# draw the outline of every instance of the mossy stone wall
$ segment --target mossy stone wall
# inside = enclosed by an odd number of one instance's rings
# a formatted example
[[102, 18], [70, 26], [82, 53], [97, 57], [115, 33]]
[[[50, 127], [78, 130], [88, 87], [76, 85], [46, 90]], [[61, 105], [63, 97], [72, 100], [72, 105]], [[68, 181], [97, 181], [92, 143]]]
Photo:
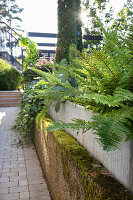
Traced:
[[36, 148], [43, 170], [45, 176], [47, 180], [48, 184], [53, 200], [133, 200], [133, 195], [129, 194], [123, 186], [110, 175], [105, 168], [92, 157], [88, 153], [84, 148], [77, 143], [77, 141], [65, 132], [61, 131], [50, 133], [44, 131], [44, 128], [52, 121], [48, 118], [41, 122], [39, 130], [35, 129], [34, 141]]

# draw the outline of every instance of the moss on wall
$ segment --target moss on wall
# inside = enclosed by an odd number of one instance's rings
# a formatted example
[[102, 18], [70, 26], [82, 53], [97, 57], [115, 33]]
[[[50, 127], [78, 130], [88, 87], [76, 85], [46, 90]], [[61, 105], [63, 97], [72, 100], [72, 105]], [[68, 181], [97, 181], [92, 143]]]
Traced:
[[89, 154], [82, 146], [77, 143], [78, 142], [64, 131], [57, 131], [52, 133], [48, 133], [43, 129], [51, 123], [51, 119], [47, 118], [40, 123], [41, 130], [35, 130], [35, 136], [34, 140], [35, 144], [43, 169], [46, 178], [51, 192], [51, 194], [54, 200], [129, 200], [133, 199], [133, 195], [128, 193], [124, 187], [116, 180], [112, 177], [110, 173], [97, 161], [92, 157]]

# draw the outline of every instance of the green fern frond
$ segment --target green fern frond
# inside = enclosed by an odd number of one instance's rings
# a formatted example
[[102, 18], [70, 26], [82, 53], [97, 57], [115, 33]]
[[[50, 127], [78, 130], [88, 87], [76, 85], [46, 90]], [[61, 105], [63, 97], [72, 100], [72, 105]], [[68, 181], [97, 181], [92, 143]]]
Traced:
[[131, 102], [133, 101], [133, 93], [128, 90], [122, 89], [123, 88], [118, 88], [114, 91], [114, 95], [113, 96], [111, 95], [100, 94], [96, 93], [92, 93], [81, 95], [79, 95], [79, 101], [88, 101], [88, 104], [92, 102], [90, 101], [94, 101], [97, 105], [99, 104], [103, 105], [107, 105], [109, 107], [120, 107], [122, 106], [123, 108], [124, 103]]
[[[93, 59], [97, 58], [95, 59], [97, 59], [97, 64], [100, 65], [98, 66], [102, 68], [100, 69], [105, 71], [106, 68], [106, 72], [107, 74], [107, 70], [109, 74], [114, 77], [114, 80], [116, 83], [117, 86], [118, 81], [117, 77], [115, 73], [110, 65], [112, 61], [112, 59], [110, 59], [110, 58], [105, 52], [101, 51], [93, 51]], [[102, 67], [103, 64], [104, 67]]]
[[130, 109], [130, 107], [126, 107], [119, 110], [115, 110], [109, 113], [103, 115], [93, 116], [93, 121], [87, 121], [80, 119], [75, 119], [71, 120], [74, 122], [70, 123], [65, 123], [61, 121], [56, 122], [52, 122], [52, 126], [51, 124], [47, 129], [48, 131], [52, 131], [63, 130], [69, 128], [73, 130], [77, 130], [77, 134], [81, 129], [83, 134], [84, 133], [91, 129], [93, 130], [93, 134], [95, 134], [98, 136], [97, 141], [102, 145], [104, 150], [107, 151], [117, 149], [123, 140], [127, 141], [133, 139], [133, 108]]
[[117, 90], [114, 91], [115, 103], [116, 101], [119, 102], [117, 101], [122, 102], [129, 101], [133, 101], [133, 93], [130, 91], [119, 87], [115, 89]]

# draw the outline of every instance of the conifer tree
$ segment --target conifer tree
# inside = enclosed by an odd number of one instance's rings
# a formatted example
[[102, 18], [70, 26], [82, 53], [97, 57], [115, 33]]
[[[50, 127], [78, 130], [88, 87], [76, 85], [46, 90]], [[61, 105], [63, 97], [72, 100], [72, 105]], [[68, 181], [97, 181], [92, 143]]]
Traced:
[[82, 27], [81, 14], [80, 16], [81, 12], [81, 0], [76, 0], [76, 20], [77, 34], [77, 49], [81, 52], [83, 50], [82, 37]]
[[68, 56], [69, 52], [69, 48], [71, 44], [75, 44], [78, 48], [80, 50], [82, 50], [82, 35], [81, 26], [81, 22], [78, 17], [78, 12], [80, 12], [80, 0], [58, 0], [58, 34], [57, 39], [58, 39], [57, 43], [56, 58], [56, 62], [58, 63], [63, 59], [67, 59], [65, 60], [69, 61]]

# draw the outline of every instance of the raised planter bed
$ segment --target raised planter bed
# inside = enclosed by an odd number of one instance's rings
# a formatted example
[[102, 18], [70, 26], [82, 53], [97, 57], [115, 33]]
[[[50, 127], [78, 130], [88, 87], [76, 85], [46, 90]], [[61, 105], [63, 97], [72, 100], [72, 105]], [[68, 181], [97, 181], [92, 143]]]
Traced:
[[50, 132], [44, 131], [44, 128], [50, 123], [51, 119], [45, 119], [41, 121], [40, 128], [35, 130], [34, 141], [36, 148], [43, 170], [45, 177], [47, 180], [48, 184], [53, 200], [114, 200], [129, 200], [133, 199], [133, 195], [128, 193], [124, 187], [118, 181], [114, 179], [108, 171], [85, 150], [85, 148], [78, 144], [78, 143], [75, 139], [65, 132], [63, 131]]
[[[96, 139], [97, 137], [96, 135], [92, 134], [92, 131], [87, 132], [83, 134], [80, 131], [78, 135], [77, 135], [76, 131], [70, 130], [72, 129], [67, 129], [66, 132], [70, 134], [72, 136], [77, 140], [79, 144], [83, 145], [86, 150], [94, 157], [101, 162], [112, 175], [118, 180], [129, 190], [133, 192], [133, 141], [128, 142], [121, 144], [120, 149], [109, 152], [103, 151], [102, 147], [99, 144]], [[87, 120], [91, 120], [92, 115], [92, 111], [86, 111], [84, 107], [79, 105], [75, 105], [70, 102], [66, 102], [65, 104], [61, 104], [60, 112], [56, 113], [53, 105], [50, 109], [49, 111], [50, 117], [55, 121], [61, 120], [64, 122], [71, 122], [71, 119], [76, 118]]]

